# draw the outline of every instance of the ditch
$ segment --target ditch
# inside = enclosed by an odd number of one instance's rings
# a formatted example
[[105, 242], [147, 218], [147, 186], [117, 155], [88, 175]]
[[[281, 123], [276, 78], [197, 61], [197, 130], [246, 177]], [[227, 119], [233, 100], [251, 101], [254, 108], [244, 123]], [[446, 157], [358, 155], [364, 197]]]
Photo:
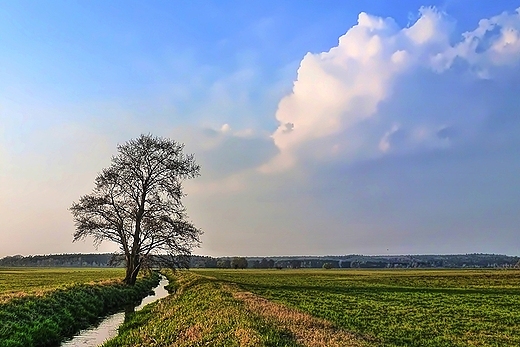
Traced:
[[168, 279], [162, 275], [158, 286], [152, 290], [155, 293], [144, 298], [139, 305], [127, 307], [125, 310], [112, 314], [104, 318], [95, 326], [81, 331], [71, 339], [66, 340], [59, 345], [61, 347], [97, 347], [113, 337], [117, 336], [119, 327], [130, 314], [140, 310], [145, 306], [167, 296], [169, 293], [165, 288], [169, 283]]

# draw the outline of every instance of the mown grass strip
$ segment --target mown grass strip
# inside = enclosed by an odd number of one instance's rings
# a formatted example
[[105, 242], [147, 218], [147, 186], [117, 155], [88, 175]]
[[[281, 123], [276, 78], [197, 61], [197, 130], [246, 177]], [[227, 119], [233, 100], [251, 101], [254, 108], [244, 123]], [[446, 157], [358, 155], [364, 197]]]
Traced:
[[41, 296], [26, 296], [12, 299], [0, 305], [0, 347], [43, 347], [56, 345], [65, 337], [69, 337], [81, 329], [87, 327], [98, 320], [100, 316], [122, 308], [126, 305], [137, 302], [149, 293], [159, 280], [158, 273], [148, 277], [139, 279], [134, 287], [127, 286], [120, 282], [107, 284], [77, 284], [65, 289], [58, 289], [48, 292]]
[[126, 322], [122, 326], [117, 337], [105, 343], [102, 347], [143, 346], [152, 347], [167, 346], [176, 347], [199, 346], [238, 347], [259, 346], [274, 347], [278, 346], [291, 347], [301, 346], [290, 332], [279, 327], [255, 313], [250, 312], [241, 300], [235, 299], [223, 283], [214, 279], [198, 275], [185, 271], [179, 271], [175, 274], [168, 273], [167, 276], [173, 285], [170, 287], [175, 293], [137, 312]]

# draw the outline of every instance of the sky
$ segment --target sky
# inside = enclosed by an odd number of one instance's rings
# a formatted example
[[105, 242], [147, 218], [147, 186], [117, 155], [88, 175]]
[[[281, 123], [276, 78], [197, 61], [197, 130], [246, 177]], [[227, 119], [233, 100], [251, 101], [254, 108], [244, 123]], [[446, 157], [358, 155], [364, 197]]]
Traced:
[[68, 207], [93, 189], [95, 176], [109, 164], [118, 144], [147, 133], [184, 142], [186, 153], [193, 153], [201, 168], [201, 177], [185, 182], [185, 204], [191, 221], [204, 231], [201, 247], [194, 250], [195, 254], [218, 256], [492, 253], [520, 255], [520, 1], [499, 0], [495, 1], [450, 0], [438, 1], [208, 1], [20, 1], [0, 2], [0, 257], [11, 255], [116, 251], [118, 246], [105, 242], [96, 249], [90, 240], [71, 243], [74, 226]]

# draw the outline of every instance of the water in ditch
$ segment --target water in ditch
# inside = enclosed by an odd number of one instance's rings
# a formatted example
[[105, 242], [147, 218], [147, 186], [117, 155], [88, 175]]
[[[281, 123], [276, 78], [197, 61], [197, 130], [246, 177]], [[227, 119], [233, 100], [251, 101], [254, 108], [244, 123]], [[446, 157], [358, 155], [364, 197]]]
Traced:
[[[63, 342], [59, 347], [96, 347], [101, 345], [107, 340], [116, 336], [117, 335], [119, 326], [125, 321], [125, 315], [130, 312], [128, 310], [110, 315], [106, 317], [96, 326], [81, 331], [71, 339]], [[133, 307], [130, 311], [131, 312], [138, 311], [148, 304], [165, 297], [169, 294], [164, 287], [170, 282], [162, 275], [159, 285], [154, 290], [154, 294], [146, 297], [142, 301], [138, 306]]]

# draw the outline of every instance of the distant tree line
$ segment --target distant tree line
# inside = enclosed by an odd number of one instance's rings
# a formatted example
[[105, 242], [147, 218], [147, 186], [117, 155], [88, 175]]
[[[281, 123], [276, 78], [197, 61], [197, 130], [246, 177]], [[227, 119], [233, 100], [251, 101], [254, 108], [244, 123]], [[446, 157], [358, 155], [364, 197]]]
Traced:
[[[322, 268], [330, 269], [339, 268], [497, 268], [520, 267], [520, 257], [494, 254], [465, 254], [461, 255], [420, 255], [398, 256], [371, 256], [357, 255], [310, 257], [303, 256], [299, 257], [294, 256], [288, 257], [226, 257], [192, 256], [186, 260], [191, 268], [251, 269]], [[117, 254], [56, 254], [54, 255], [8, 256], [0, 259], [0, 266], [7, 267], [25, 266], [32, 267], [125, 267], [125, 259], [123, 255]], [[157, 263], [152, 255], [147, 261], [149, 267], [158, 267]]]
[[33, 267], [99, 267], [122, 266], [119, 262], [115, 261], [116, 257], [112, 254], [55, 254], [53, 255], [40, 255], [20, 256], [22, 255], [8, 256], [0, 259], [0, 266], [7, 267], [16, 267], [20, 266]]
[[355, 255], [312, 257], [300, 256], [259, 258], [261, 257], [226, 257], [216, 258], [205, 256], [192, 256], [190, 264], [192, 268], [223, 268], [230, 269], [235, 268], [239, 269], [248, 268], [253, 269], [294, 268], [325, 268], [329, 269], [338, 268], [497, 268], [520, 267], [520, 257], [494, 254], [479, 254], [446, 255], [413, 255], [391, 256], [373, 256]]

